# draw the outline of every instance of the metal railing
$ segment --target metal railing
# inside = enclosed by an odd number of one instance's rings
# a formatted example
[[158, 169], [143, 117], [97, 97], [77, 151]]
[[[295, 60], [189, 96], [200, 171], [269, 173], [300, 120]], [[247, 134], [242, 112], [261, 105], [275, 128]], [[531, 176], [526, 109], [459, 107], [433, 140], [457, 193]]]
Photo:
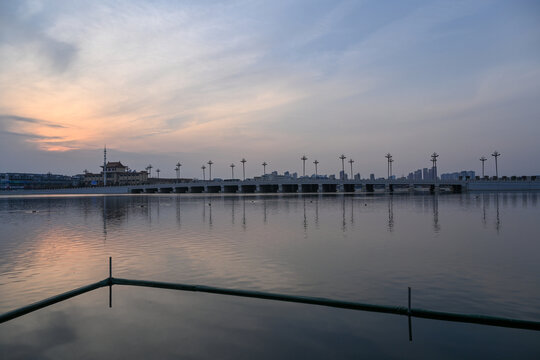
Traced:
[[104, 287], [109, 286], [109, 307], [112, 307], [112, 285], [136, 286], [206, 293], [253, 298], [289, 302], [323, 306], [354, 310], [402, 315], [407, 316], [409, 321], [409, 340], [412, 340], [411, 317], [456, 322], [469, 323], [501, 327], [540, 331], [540, 322], [482, 315], [452, 313], [411, 308], [411, 289], [408, 287], [408, 307], [396, 306], [378, 305], [325, 298], [284, 294], [247, 290], [225, 288], [201, 285], [186, 284], [116, 278], [112, 277], [112, 258], [109, 258], [109, 277], [102, 280], [37, 302], [8, 312], [0, 315], [0, 323], [5, 322], [79, 295]]

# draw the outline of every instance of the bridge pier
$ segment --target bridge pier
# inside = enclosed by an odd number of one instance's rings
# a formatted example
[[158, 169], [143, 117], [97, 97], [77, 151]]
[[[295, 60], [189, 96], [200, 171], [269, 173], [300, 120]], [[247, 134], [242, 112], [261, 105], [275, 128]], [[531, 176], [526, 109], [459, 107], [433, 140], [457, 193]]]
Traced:
[[222, 185], [221, 190], [222, 193], [237, 193], [239, 190], [239, 186], [237, 185]]
[[294, 193], [298, 192], [299, 185], [297, 184], [282, 184], [281, 187], [281, 191], [279, 192], [286, 193]]
[[300, 184], [298, 187], [298, 192], [304, 193], [313, 192], [317, 192], [318, 190], [318, 185], [316, 184]]
[[386, 184], [385, 187], [385, 191], [391, 193], [395, 192], [394, 191], [394, 185], [392, 184]]
[[203, 186], [191, 186], [189, 189], [189, 193], [203, 193], [205, 191], [205, 187]]
[[322, 184], [322, 192], [337, 192], [337, 184]]
[[340, 191], [341, 192], [354, 192], [355, 190], [355, 185], [353, 184], [341, 184]]
[[368, 193], [373, 193], [374, 191], [374, 184], [366, 184], [365, 187], [365, 191]]
[[438, 193], [440, 189], [438, 184], [434, 184], [430, 185], [430, 193]]
[[279, 185], [273, 184], [266, 184], [262, 185], [259, 185], [257, 186], [258, 188], [257, 192], [266, 193], [275, 193], [280, 192], [279, 189], [280, 191]]
[[257, 185], [241, 185], [240, 188], [240, 192], [243, 193], [255, 193], [257, 190]]
[[218, 193], [220, 192], [222, 187], [221, 186], [209, 185], [210, 186], [205, 186], [205, 193]]

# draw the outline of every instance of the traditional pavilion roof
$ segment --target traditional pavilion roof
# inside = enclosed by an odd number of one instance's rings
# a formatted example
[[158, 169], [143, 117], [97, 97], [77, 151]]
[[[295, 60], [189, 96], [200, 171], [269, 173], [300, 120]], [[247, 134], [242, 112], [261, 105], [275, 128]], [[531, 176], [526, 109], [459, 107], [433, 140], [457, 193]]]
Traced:
[[[107, 162], [106, 167], [109, 168], [125, 168], [127, 167], [120, 163], [122, 162]], [[102, 165], [101, 167], [103, 167]]]

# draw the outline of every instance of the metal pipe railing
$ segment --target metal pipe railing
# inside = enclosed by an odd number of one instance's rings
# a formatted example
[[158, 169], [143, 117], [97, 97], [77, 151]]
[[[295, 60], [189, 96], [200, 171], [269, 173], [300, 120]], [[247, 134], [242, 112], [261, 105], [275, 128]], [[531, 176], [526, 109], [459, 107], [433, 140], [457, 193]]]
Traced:
[[187, 284], [117, 278], [112, 277], [112, 259], [109, 257], [109, 277], [101, 281], [72, 290], [20, 308], [0, 315], [0, 323], [5, 322], [51, 305], [105, 286], [109, 286], [109, 306], [112, 307], [112, 285], [136, 286], [217, 294], [280, 301], [281, 301], [355, 310], [403, 315], [409, 317], [409, 335], [412, 340], [410, 319], [413, 317], [455, 322], [470, 323], [502, 327], [540, 331], [540, 322], [481, 315], [452, 313], [411, 308], [411, 298], [410, 287], [408, 291], [408, 307], [396, 306], [378, 305], [316, 297], [293, 295], [256, 291]]

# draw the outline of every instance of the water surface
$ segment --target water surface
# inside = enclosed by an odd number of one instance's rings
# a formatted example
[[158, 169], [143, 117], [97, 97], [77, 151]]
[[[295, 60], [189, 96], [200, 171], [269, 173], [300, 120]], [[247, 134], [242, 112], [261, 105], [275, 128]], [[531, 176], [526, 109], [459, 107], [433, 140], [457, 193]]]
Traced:
[[[0, 223], [2, 227], [0, 246], [0, 313], [107, 277], [109, 256], [113, 257], [114, 276], [119, 277], [199, 284], [324, 297], [372, 303], [405, 306], [409, 285], [413, 290], [413, 307], [444, 311], [482, 314], [540, 321], [540, 290], [538, 258], [540, 251], [538, 193], [470, 193], [454, 195], [234, 195], [226, 196], [158, 194], [149, 195], [5, 197], [0, 199]], [[154, 353], [158, 348], [162, 357], [296, 357], [306, 355], [316, 358], [371, 356], [389, 358], [470, 357], [487, 356], [504, 358], [518, 343], [523, 358], [540, 356], [540, 333], [415, 319], [413, 324], [414, 342], [408, 343], [407, 318], [268, 301], [114, 286], [113, 309], [108, 309], [108, 291], [99, 290], [0, 325], [0, 355], [7, 357], [39, 353], [56, 358], [80, 354], [113, 358]], [[126, 344], [122, 352], [112, 344]]]

